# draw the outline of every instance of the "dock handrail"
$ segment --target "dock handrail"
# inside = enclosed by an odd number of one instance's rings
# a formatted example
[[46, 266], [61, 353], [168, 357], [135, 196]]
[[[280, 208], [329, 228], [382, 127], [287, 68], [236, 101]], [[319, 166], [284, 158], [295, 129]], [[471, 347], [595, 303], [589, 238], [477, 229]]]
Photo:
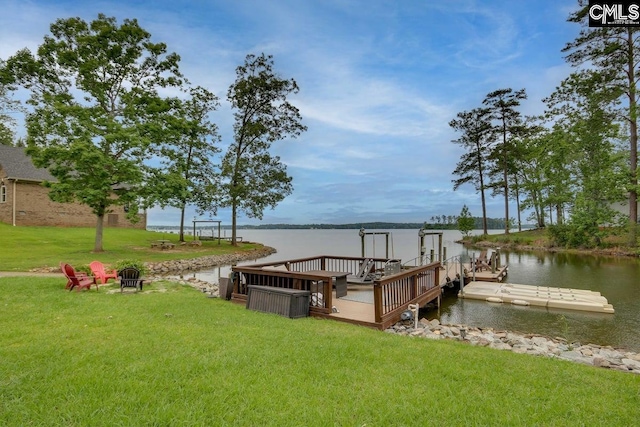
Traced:
[[404, 270], [400, 273], [374, 280], [374, 295], [375, 317], [376, 323], [381, 324], [383, 329], [394, 323], [396, 318], [412, 304], [423, 305], [428, 302], [440, 297], [441, 293], [439, 282], [440, 262], [434, 262], [423, 266]]

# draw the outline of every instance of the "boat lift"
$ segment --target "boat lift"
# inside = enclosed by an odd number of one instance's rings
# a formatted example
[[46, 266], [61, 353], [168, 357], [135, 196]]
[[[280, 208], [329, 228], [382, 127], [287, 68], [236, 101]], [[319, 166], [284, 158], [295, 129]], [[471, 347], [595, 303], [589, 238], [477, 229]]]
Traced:
[[[364, 259], [365, 255], [365, 236], [369, 235], [373, 235], [373, 243], [374, 257], [375, 255], [375, 235], [385, 235], [385, 243], [386, 241], [385, 249], [386, 247], [385, 255], [386, 259], [390, 259], [389, 254], [389, 238], [391, 234], [390, 232], [366, 232], [364, 228], [360, 228], [359, 235], [361, 238], [361, 255]], [[393, 252], [393, 246], [392, 250]], [[393, 241], [392, 244], [393, 245]]]

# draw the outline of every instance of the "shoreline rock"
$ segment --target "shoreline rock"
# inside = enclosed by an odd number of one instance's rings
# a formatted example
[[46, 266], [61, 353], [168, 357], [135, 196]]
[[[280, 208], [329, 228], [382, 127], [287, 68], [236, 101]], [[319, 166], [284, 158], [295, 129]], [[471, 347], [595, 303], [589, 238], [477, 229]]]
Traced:
[[526, 354], [560, 359], [592, 366], [640, 374], [640, 354], [607, 346], [592, 344], [583, 345], [576, 342], [571, 343], [561, 338], [550, 338], [534, 334], [521, 334], [505, 331], [496, 331], [491, 328], [480, 328], [463, 325], [448, 325], [440, 324], [439, 319], [429, 320], [421, 318], [416, 329], [413, 321], [401, 321], [390, 327], [384, 332], [395, 334], [430, 339], [448, 339], [467, 343], [471, 345], [480, 346]]
[[273, 247], [264, 246], [264, 247], [256, 249], [252, 251], [220, 255], [215, 255], [186, 259], [178, 259], [159, 262], [145, 262], [144, 264], [149, 274], [165, 274], [169, 273], [203, 269], [209, 267], [231, 265], [240, 261], [252, 260], [265, 257], [277, 252]]

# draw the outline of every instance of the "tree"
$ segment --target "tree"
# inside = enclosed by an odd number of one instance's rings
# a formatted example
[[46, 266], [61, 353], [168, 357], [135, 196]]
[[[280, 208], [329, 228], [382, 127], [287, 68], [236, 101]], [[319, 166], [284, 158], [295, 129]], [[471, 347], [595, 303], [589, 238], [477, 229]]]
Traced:
[[492, 155], [502, 174], [502, 180], [497, 183], [494, 188], [501, 187], [505, 200], [505, 234], [509, 234], [509, 172], [511, 164], [511, 154], [513, 149], [512, 138], [518, 132], [520, 125], [520, 113], [515, 109], [520, 105], [520, 101], [527, 98], [525, 90], [521, 89], [515, 92], [510, 88], [506, 89], [499, 89], [488, 94], [482, 102], [490, 111], [490, 118], [497, 123], [494, 128], [497, 134], [500, 135], [500, 143], [493, 147]]
[[[474, 228], [475, 222], [474, 217], [472, 217], [468, 208], [466, 205], [464, 205], [458, 218], [457, 217], [458, 230], [462, 233], [464, 237], [468, 237], [470, 233]], [[486, 220], [484, 220], [482, 224], [486, 224]]]
[[10, 115], [13, 113], [25, 111], [18, 101], [11, 99], [9, 92], [16, 89], [13, 85], [13, 79], [11, 75], [7, 73], [6, 68], [5, 61], [0, 59], [0, 145], [14, 145], [15, 134], [14, 130], [15, 124], [15, 119]]
[[567, 53], [566, 60], [575, 67], [583, 66], [600, 74], [604, 77], [602, 82], [604, 91], [600, 102], [616, 107], [619, 119], [625, 123], [629, 138], [629, 177], [625, 186], [628, 192], [629, 212], [629, 245], [636, 247], [638, 240], [638, 167], [638, 94], [637, 90], [640, 62], [640, 27], [610, 27], [594, 28], [588, 27], [588, 14], [589, 4], [588, 0], [578, 0], [578, 10], [570, 15], [568, 21], [581, 24], [582, 28], [577, 38], [566, 45], [563, 51]]
[[605, 103], [601, 102], [603, 96], [609, 96], [602, 91], [605, 86], [602, 75], [596, 72], [587, 70], [571, 74], [546, 101], [551, 113], [555, 113], [556, 133], [562, 132], [562, 144], [555, 144], [571, 154], [564, 158], [563, 167], [571, 173], [570, 180], [565, 180], [557, 185], [572, 189], [571, 216], [568, 227], [562, 230], [570, 232], [571, 238], [567, 244], [578, 246], [596, 246], [600, 244], [604, 235], [601, 226], [616, 224], [616, 213], [611, 207], [612, 203], [623, 199], [622, 188], [618, 185], [625, 169], [615, 145], [619, 137], [619, 126], [615, 121], [615, 112]]
[[180, 241], [184, 241], [184, 231], [185, 209], [188, 204], [195, 205], [199, 214], [209, 211], [215, 212], [215, 186], [217, 171], [210, 158], [221, 150], [215, 145], [220, 141], [217, 126], [209, 121], [208, 115], [217, 109], [219, 102], [217, 96], [202, 87], [190, 88], [190, 96], [187, 100], [175, 99], [171, 101], [172, 109], [167, 113], [164, 131], [164, 142], [159, 149], [161, 167], [151, 169], [151, 182], [145, 187], [152, 193], [147, 196], [147, 205], [158, 204], [163, 207], [169, 205], [181, 210], [180, 231]]
[[236, 68], [236, 81], [230, 86], [227, 96], [234, 110], [234, 140], [223, 158], [221, 168], [221, 189], [218, 206], [232, 208], [232, 244], [236, 245], [236, 231], [238, 211], [244, 211], [248, 216], [261, 219], [266, 206], [273, 208], [292, 191], [291, 177], [286, 174], [286, 167], [277, 156], [272, 156], [269, 152], [272, 143], [289, 137], [296, 138], [308, 128], [300, 123], [302, 119], [297, 108], [287, 100], [288, 95], [298, 93], [299, 89], [294, 79], [282, 79], [273, 70], [273, 58], [262, 54], [258, 56], [248, 54], [244, 64]]
[[96, 216], [95, 252], [102, 251], [103, 219], [115, 204], [128, 206], [128, 218], [136, 220], [139, 190], [143, 181], [143, 162], [152, 152], [150, 148], [158, 138], [159, 122], [167, 105], [157, 92], [161, 88], [180, 85], [179, 58], [175, 53], [167, 54], [165, 44], [151, 42], [149, 33], [140, 27], [136, 20], [126, 20], [120, 25], [113, 19], [100, 14], [97, 19], [89, 23], [78, 18], [60, 19], [54, 22], [35, 56], [25, 48], [7, 61], [7, 66], [19, 83], [32, 91], [28, 102], [34, 109], [27, 115], [28, 151], [37, 166], [48, 168], [58, 182], [49, 183], [51, 199], [60, 202], [76, 201], [90, 207]]
[[489, 110], [485, 108], [478, 108], [458, 113], [457, 119], [450, 121], [449, 125], [455, 130], [462, 132], [462, 136], [453, 142], [460, 145], [467, 150], [458, 163], [453, 173], [461, 177], [453, 181], [455, 191], [463, 184], [471, 183], [480, 194], [481, 198], [483, 224], [483, 233], [488, 234], [485, 191], [485, 172], [487, 168], [489, 149], [489, 145], [492, 139], [492, 133], [493, 129], [490, 121]]

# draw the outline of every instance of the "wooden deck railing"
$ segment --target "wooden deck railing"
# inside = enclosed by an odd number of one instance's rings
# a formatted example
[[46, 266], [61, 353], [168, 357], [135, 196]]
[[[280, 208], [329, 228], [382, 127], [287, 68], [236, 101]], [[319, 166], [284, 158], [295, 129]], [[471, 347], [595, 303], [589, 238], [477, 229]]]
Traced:
[[[365, 258], [357, 257], [321, 256], [247, 266], [234, 266], [233, 270], [236, 274], [232, 299], [239, 301], [246, 301], [249, 285], [257, 285], [310, 291], [310, 314], [328, 315], [331, 313], [333, 280], [324, 276], [318, 276], [308, 272], [315, 270], [340, 271], [356, 274]], [[402, 312], [407, 310], [409, 304], [424, 304], [438, 298], [440, 294], [439, 278], [440, 262], [435, 262], [430, 264], [403, 270], [399, 273], [377, 279], [373, 282], [375, 322], [377, 327], [384, 329], [398, 321]], [[382, 271], [387, 260], [383, 258], [374, 258], [376, 271]]]
[[439, 281], [440, 262], [435, 262], [427, 265], [404, 270], [400, 273], [385, 277], [374, 281], [374, 296], [375, 318], [376, 323], [382, 324], [383, 329], [396, 322], [402, 312], [407, 310], [409, 304], [417, 304], [421, 306], [439, 297], [441, 292]]
[[301, 272], [313, 270], [322, 270], [350, 272], [352, 274], [357, 274], [364, 259], [373, 259], [376, 270], [383, 270], [387, 259], [383, 258], [355, 257], [329, 256], [324, 255], [313, 257], [258, 264], [253, 264], [250, 266], [254, 268], [271, 267], [283, 267], [290, 271], [294, 271]]

